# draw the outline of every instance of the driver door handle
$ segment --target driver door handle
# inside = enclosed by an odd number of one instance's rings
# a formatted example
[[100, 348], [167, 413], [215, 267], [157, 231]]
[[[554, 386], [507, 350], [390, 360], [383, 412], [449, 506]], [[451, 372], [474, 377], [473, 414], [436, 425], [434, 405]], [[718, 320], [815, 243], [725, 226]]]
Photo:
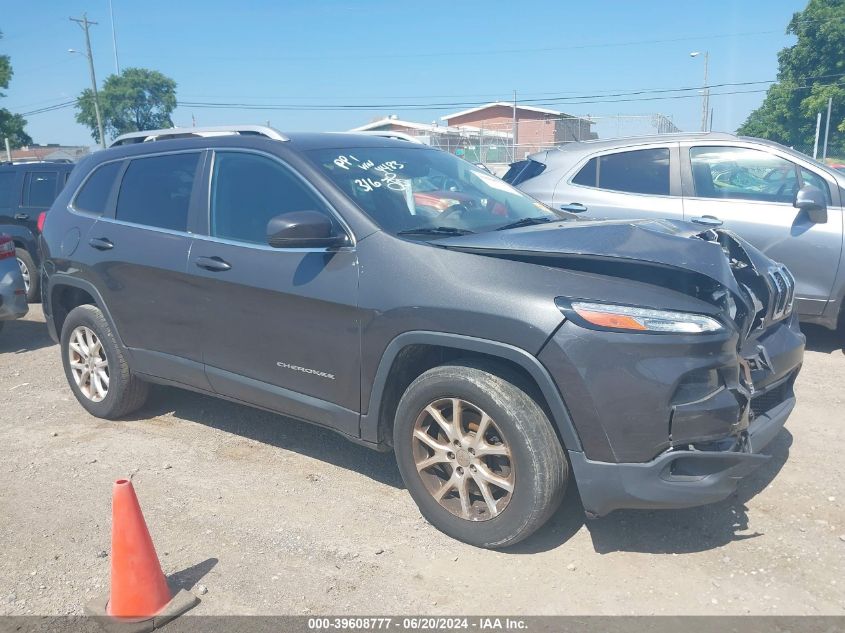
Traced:
[[587, 207], [581, 203], [573, 202], [565, 205], [561, 205], [560, 209], [566, 211], [573, 213], [582, 213], [587, 211]]
[[715, 216], [709, 215], [701, 215], [703, 216], [694, 217], [690, 218], [691, 222], [711, 227], [717, 227], [722, 225], [723, 221]]
[[201, 256], [196, 258], [195, 261], [196, 266], [215, 272], [221, 272], [231, 270], [231, 265], [221, 258], [216, 256], [208, 257]]

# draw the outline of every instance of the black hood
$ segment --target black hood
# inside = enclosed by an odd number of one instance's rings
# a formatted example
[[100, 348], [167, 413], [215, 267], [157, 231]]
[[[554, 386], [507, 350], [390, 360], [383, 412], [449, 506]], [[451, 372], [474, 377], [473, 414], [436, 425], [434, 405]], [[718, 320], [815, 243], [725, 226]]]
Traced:
[[[653, 277], [658, 285], [665, 285], [675, 271], [711, 280], [734, 295], [736, 301], [745, 304], [747, 312], [752, 315], [765, 308], [759, 296], [761, 287], [759, 282], [774, 263], [750, 244], [729, 231], [717, 229], [706, 229], [691, 223], [669, 220], [558, 222], [515, 229], [457, 236], [433, 241], [433, 245], [464, 252], [588, 270], [593, 266], [607, 264], [598, 272], [648, 281], [643, 275], [631, 272], [645, 268], [660, 269], [664, 274]], [[705, 298], [712, 302], [710, 287]], [[749, 278], [758, 279], [748, 288]], [[697, 285], [694, 294], [702, 295]], [[677, 286], [690, 287], [689, 282]]]

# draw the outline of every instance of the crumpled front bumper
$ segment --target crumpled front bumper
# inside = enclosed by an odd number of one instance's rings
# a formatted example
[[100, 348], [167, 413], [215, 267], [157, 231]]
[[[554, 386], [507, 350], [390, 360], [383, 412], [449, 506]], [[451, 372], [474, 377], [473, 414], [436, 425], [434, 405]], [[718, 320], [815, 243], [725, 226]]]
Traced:
[[620, 508], [678, 508], [706, 504], [724, 499], [736, 489], [737, 482], [770, 458], [759, 453], [782, 429], [795, 404], [793, 385], [802, 364], [805, 339], [794, 315], [739, 344], [738, 332], [724, 332], [716, 336], [658, 336], [590, 331], [565, 323], [539, 356], [556, 379], [581, 441], [581, 450], [569, 450], [570, 463], [587, 514], [599, 516]]
[[739, 481], [770, 459], [770, 455], [759, 453], [779, 434], [795, 405], [795, 398], [793, 394], [771, 410], [756, 417], [747, 430], [747, 437], [740, 438], [727, 450], [668, 450], [648, 463], [613, 463], [590, 461], [582, 452], [570, 451], [569, 457], [586, 513], [590, 516], [602, 516], [616, 509], [658, 509], [691, 507], [723, 500], [734, 492]]

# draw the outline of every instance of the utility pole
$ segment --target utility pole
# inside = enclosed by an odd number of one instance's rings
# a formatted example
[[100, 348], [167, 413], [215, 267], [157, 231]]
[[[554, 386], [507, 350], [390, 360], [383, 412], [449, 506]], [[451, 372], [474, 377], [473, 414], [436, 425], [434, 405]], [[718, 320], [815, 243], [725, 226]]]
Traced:
[[517, 153], [517, 133], [518, 135], [517, 126], [517, 94], [515, 89], [513, 92], [513, 105], [512, 128], [512, 151], [513, 161], [516, 162], [517, 160], [516, 151]]
[[112, 2], [112, 0], [109, 0], [109, 8], [113, 45], [114, 59], [116, 71], [116, 75], [120, 75], [120, 67], [118, 57], [117, 47], [116, 42], [116, 35]]
[[709, 51], [705, 51], [704, 56], [704, 78], [703, 101], [702, 124], [702, 131], [707, 131], [707, 122], [709, 111]]
[[88, 60], [94, 100], [94, 105], [97, 124], [101, 147], [106, 148], [104, 132], [99, 103], [99, 99], [96, 80], [89, 33], [89, 27], [99, 23], [87, 20], [87, 13], [83, 13], [83, 18], [69, 18], [71, 21], [76, 22], [85, 33], [86, 47], [87, 52], [86, 56]]
[[822, 156], [822, 162], [826, 161], [829, 136], [830, 120], [831, 116], [832, 102], [832, 97], [829, 97], [827, 113], [825, 133], [824, 140]]
[[820, 132], [821, 119], [822, 115], [820, 111], [817, 114], [817, 120], [816, 125], [814, 147], [813, 154], [813, 158], [817, 160], [819, 142]]

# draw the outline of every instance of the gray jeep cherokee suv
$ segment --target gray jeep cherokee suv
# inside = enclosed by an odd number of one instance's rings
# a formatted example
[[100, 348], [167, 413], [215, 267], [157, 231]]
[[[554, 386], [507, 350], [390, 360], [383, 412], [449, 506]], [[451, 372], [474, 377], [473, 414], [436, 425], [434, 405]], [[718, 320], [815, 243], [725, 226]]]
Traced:
[[[322, 425], [374, 449], [393, 450], [408, 490], [429, 522], [453, 537], [484, 547], [504, 547], [528, 536], [554, 513], [568, 485], [577, 484], [587, 515], [603, 515], [617, 508], [676, 508], [717, 501], [733, 493], [739, 479], [768, 459], [760, 451], [779, 432], [795, 403], [793, 384], [802, 362], [804, 340], [792, 309], [794, 285], [790, 272], [729, 232], [673, 221], [575, 222], [452, 154], [399, 140], [350, 134], [281, 134], [269, 128], [250, 127], [146, 132], [118, 139], [117, 146], [83, 159], [50, 212], [44, 231], [43, 305], [51, 335], [59, 342], [67, 381], [81, 405], [97, 417], [118, 418], [141, 406], [151, 381], [196, 390]], [[430, 180], [455, 182], [462, 195], [432, 201]]]

